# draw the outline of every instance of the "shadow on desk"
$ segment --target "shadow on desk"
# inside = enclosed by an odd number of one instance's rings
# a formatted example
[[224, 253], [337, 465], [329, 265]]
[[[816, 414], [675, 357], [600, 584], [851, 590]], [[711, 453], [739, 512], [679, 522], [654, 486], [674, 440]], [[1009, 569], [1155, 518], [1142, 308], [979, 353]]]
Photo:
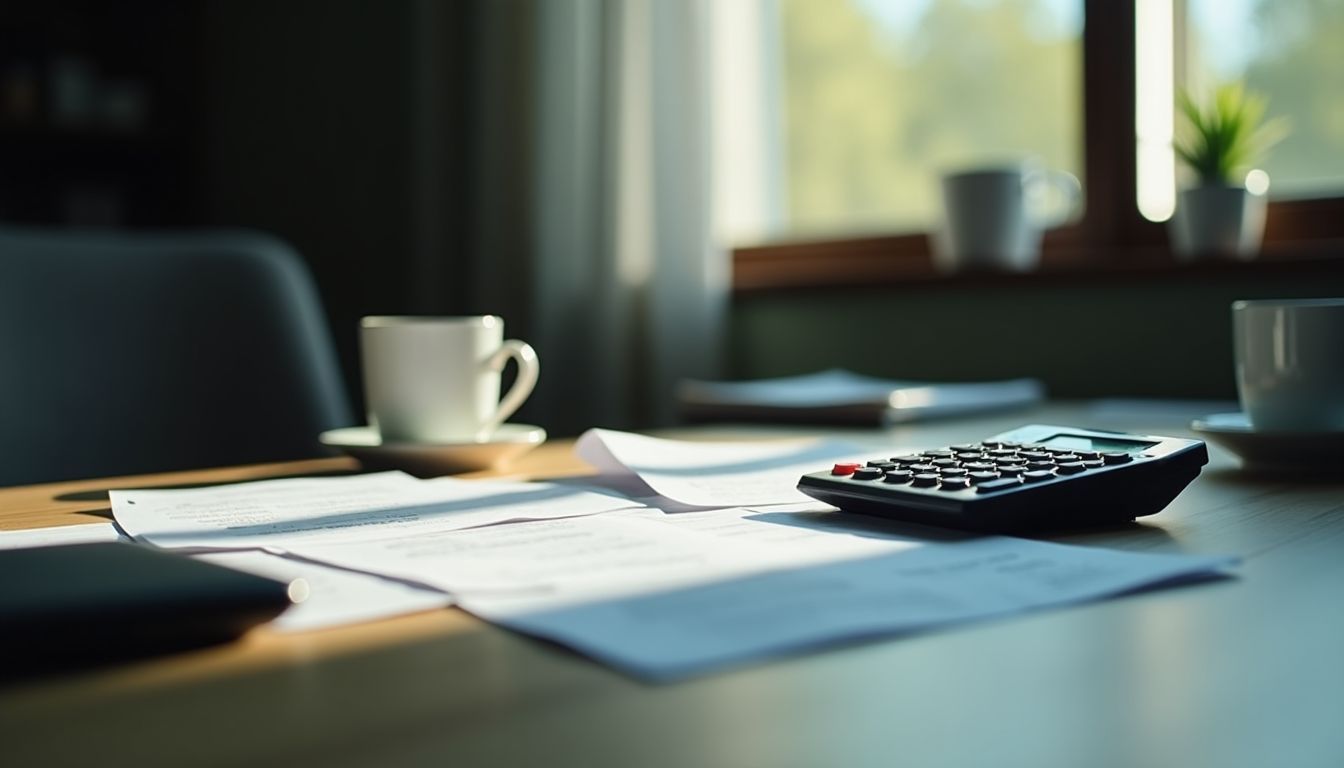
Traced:
[[1332, 468], [1328, 471], [1306, 471], [1299, 473], [1288, 473], [1246, 468], [1220, 467], [1206, 470], [1200, 476], [1205, 479], [1238, 487], [1249, 487], [1264, 488], [1265, 484], [1318, 487], [1325, 486], [1344, 486], [1337, 468]]
[[[879, 517], [841, 511], [821, 512], [775, 512], [765, 511], [751, 516], [756, 521], [876, 538], [906, 537], [933, 542], [952, 542], [999, 534], [979, 534], [887, 519]], [[1029, 539], [1095, 546], [1128, 551], [1179, 551], [1178, 541], [1158, 524], [1132, 521], [1108, 526], [1093, 526], [1083, 529], [1061, 529], [1020, 536]]]
[[[308, 479], [324, 477], [335, 477], [362, 474], [361, 470], [327, 470], [323, 471], [311, 471], [270, 476], [263, 478], [249, 478], [227, 481], [217, 481], [159, 484], [137, 484], [119, 485], [114, 488], [94, 489], [70, 492], [53, 496], [54, 500], [65, 502], [106, 502], [110, 500], [109, 494], [110, 490], [179, 490], [209, 487], [219, 487], [252, 482], [288, 479]], [[89, 511], [89, 514], [99, 514], [105, 511], [110, 518], [110, 510]]]

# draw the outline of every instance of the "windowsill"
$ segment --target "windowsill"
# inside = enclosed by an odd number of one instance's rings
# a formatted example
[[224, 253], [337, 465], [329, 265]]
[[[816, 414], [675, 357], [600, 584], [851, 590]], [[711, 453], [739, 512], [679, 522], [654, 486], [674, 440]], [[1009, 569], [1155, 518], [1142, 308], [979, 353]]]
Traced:
[[1226, 257], [1210, 257], [1179, 263], [1166, 247], [1103, 251], [1047, 247], [1038, 269], [1026, 273], [988, 272], [945, 273], [936, 268], [928, 254], [927, 238], [904, 236], [846, 241], [841, 248], [834, 243], [774, 245], [735, 249], [732, 255], [733, 294], [740, 295], [803, 290], [829, 290], [997, 284], [1040, 281], [1196, 279], [1217, 275], [1252, 274], [1287, 274], [1318, 269], [1326, 262], [1334, 261], [1344, 269], [1344, 240], [1320, 240], [1267, 245], [1256, 258], [1244, 261]]

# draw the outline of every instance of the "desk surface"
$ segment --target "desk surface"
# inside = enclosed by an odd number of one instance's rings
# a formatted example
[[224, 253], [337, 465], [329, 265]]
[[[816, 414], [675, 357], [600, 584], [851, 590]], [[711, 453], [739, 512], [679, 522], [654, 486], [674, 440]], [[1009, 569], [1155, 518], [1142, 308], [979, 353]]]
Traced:
[[[553, 646], [490, 627], [454, 609], [287, 637], [260, 630], [229, 646], [0, 688], [0, 751], [7, 765], [99, 764], [172, 765], [339, 765], [465, 764], [657, 766], [796, 765], [1194, 766], [1344, 765], [1344, 481], [1293, 482], [1244, 476], [1229, 455], [1211, 445], [1211, 466], [1168, 509], [1141, 525], [1057, 538], [1080, 544], [1159, 552], [1234, 553], [1245, 557], [1239, 578], [900, 638], [869, 642], [668, 686], [643, 685]], [[0, 529], [92, 521], [109, 516], [104, 489], [226, 480], [347, 469], [353, 464], [335, 459], [270, 466], [0, 489]], [[881, 445], [924, 446], [964, 442], [1033, 421], [1183, 435], [1185, 418], [1054, 405], [1039, 411], [843, 435]], [[516, 466], [516, 475], [541, 478], [585, 471], [562, 444], [546, 445]]]

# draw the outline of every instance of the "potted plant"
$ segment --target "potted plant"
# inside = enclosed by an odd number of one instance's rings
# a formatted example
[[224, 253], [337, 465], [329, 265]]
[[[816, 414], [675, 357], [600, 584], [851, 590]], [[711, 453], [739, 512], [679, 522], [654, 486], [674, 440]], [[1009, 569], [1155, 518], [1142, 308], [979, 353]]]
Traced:
[[1219, 86], [1206, 104], [1200, 106], [1183, 90], [1178, 95], [1178, 107], [1182, 122], [1173, 149], [1195, 178], [1195, 183], [1180, 191], [1170, 230], [1177, 257], [1187, 259], [1206, 255], [1251, 258], [1258, 252], [1264, 229], [1268, 175], [1252, 167], [1270, 147], [1285, 136], [1288, 128], [1283, 118], [1264, 122], [1266, 100], [1237, 83]]

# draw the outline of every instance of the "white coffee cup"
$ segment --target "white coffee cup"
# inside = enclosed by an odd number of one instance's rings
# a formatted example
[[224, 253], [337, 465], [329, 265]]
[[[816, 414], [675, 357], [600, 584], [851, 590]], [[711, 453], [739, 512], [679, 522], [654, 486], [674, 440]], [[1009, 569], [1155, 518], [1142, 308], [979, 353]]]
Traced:
[[[538, 379], [539, 363], [533, 348], [519, 340], [503, 340], [503, 319], [489, 315], [461, 317], [364, 317], [361, 322], [361, 347], [368, 418], [384, 441], [445, 443], [484, 442], [528, 399]], [[510, 357], [518, 362], [518, 375], [509, 392], [500, 399], [501, 373]]]
[[[934, 256], [937, 266], [946, 271], [981, 269], [1024, 271], [1034, 268], [1038, 264], [1042, 231], [1065, 221], [1081, 203], [1081, 188], [1076, 178], [1064, 172], [1039, 170], [1026, 163], [971, 169], [945, 174], [941, 179], [943, 206], [942, 226], [934, 234]], [[1046, 202], [1053, 194], [1063, 202], [1052, 215], [1046, 212]]]
[[1344, 430], [1344, 298], [1236, 301], [1232, 306], [1237, 384], [1242, 407], [1256, 431], [1309, 433]]

